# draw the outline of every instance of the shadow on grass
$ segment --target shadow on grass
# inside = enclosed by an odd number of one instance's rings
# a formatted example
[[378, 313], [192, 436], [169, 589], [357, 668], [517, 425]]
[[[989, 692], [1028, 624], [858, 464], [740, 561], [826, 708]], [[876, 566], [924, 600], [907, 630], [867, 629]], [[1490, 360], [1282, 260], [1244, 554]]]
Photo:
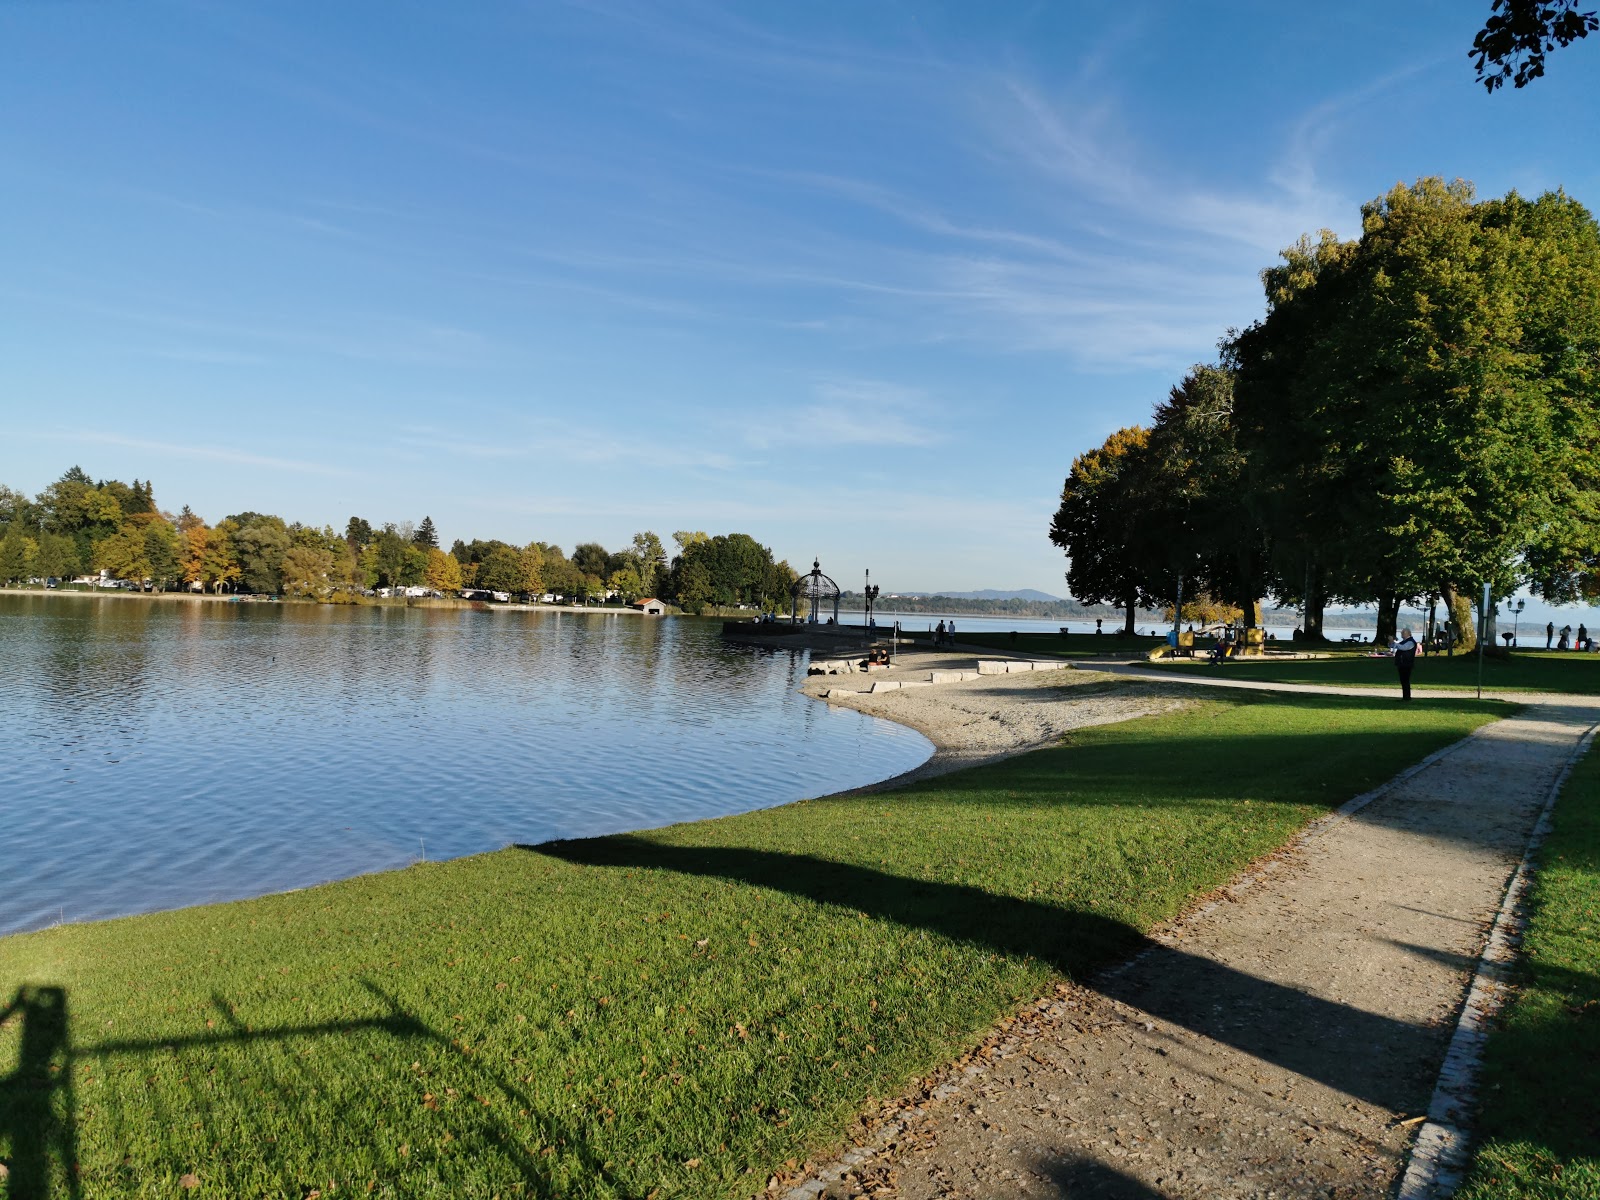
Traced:
[[0, 1077], [0, 1138], [10, 1143], [7, 1194], [12, 1200], [43, 1200], [51, 1194], [52, 1164], [58, 1165], [68, 1182], [67, 1195], [76, 1198], [82, 1194], [76, 1176], [76, 1111], [68, 1045], [68, 1011], [65, 991], [58, 987], [22, 987], [0, 1013], [0, 1027], [18, 1019], [22, 1024], [18, 1065], [11, 1075]]
[[1395, 1075], [1376, 1066], [1399, 1055], [1425, 1059], [1443, 1043], [1440, 1030], [1398, 1021], [1313, 996], [1150, 941], [1132, 926], [1091, 913], [994, 894], [964, 885], [912, 880], [864, 867], [801, 855], [750, 849], [664, 845], [639, 836], [617, 836], [520, 848], [579, 865], [665, 871], [714, 877], [799, 896], [1014, 957], [1038, 959], [1077, 979], [1138, 952], [1145, 952], [1145, 974], [1163, 983], [1153, 996], [1125, 974], [1100, 981], [1100, 991], [1166, 1020], [1359, 1098], [1395, 1109], [1415, 1106], [1416, 1097], [1384, 1090]]
[[[91, 1061], [109, 1068], [120, 1062], [225, 1047], [263, 1047], [292, 1040], [342, 1038], [378, 1032], [407, 1047], [405, 1058], [422, 1044], [434, 1044], [469, 1072], [475, 1083], [517, 1107], [532, 1111], [537, 1104], [514, 1083], [472, 1059], [462, 1044], [405, 1011], [393, 997], [365, 980], [364, 988], [386, 1011], [367, 1018], [247, 1029], [224, 996], [212, 996], [221, 1029], [185, 1037], [111, 1040], [74, 1048], [70, 1035], [65, 989], [57, 987], [21, 987], [0, 1014], [0, 1025], [17, 1018], [23, 1023], [17, 1070], [0, 1079], [0, 1145], [9, 1143], [8, 1177], [0, 1190], [11, 1200], [50, 1200], [59, 1195], [75, 1200], [85, 1194], [78, 1157], [77, 1108], [73, 1094], [75, 1070]], [[556, 1195], [547, 1163], [529, 1153], [520, 1139], [482, 1105], [471, 1110], [477, 1136], [516, 1168], [529, 1195]], [[269, 1081], [278, 1096], [303, 1095], [318, 1084], [315, 1069], [292, 1056], [276, 1058], [251, 1058], [248, 1073], [254, 1082]], [[558, 1143], [588, 1178], [605, 1182], [610, 1172], [575, 1130], [541, 1112], [538, 1117], [551, 1143]], [[382, 1124], [366, 1104], [344, 1106], [337, 1115], [341, 1136], [364, 1125]], [[222, 1120], [213, 1091], [202, 1092], [194, 1086], [195, 1107], [212, 1126]], [[279, 1169], [282, 1194], [304, 1195], [308, 1184], [288, 1165]], [[123, 1167], [128, 1191], [141, 1191], [150, 1181]], [[214, 1127], [205, 1139], [217, 1146], [227, 1145]], [[152, 1088], [146, 1103], [160, 1105], [160, 1093]], [[173, 1114], [155, 1112], [167, 1125]], [[370, 1141], [381, 1136], [374, 1126]], [[246, 1106], [261, 1102], [253, 1095]], [[104, 1186], [98, 1180], [91, 1195]]]

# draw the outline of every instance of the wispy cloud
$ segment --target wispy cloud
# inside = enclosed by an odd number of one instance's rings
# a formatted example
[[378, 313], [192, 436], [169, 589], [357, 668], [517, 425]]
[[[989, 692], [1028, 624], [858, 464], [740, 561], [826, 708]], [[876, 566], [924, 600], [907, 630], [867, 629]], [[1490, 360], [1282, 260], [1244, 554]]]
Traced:
[[869, 446], [892, 447], [927, 447], [944, 440], [936, 423], [938, 410], [924, 390], [879, 380], [835, 379], [818, 382], [814, 387], [815, 401], [784, 410], [779, 418], [748, 425], [744, 432], [746, 442], [760, 450], [783, 445], [804, 445], [822, 447]]
[[303, 474], [333, 477], [356, 477], [359, 473], [348, 469], [314, 461], [291, 459], [259, 454], [225, 446], [168, 442], [101, 431], [53, 431], [37, 435], [59, 441], [111, 445], [173, 457], [235, 464]]
[[730, 470], [738, 464], [734, 458], [724, 452], [578, 425], [558, 418], [537, 417], [516, 420], [514, 429], [494, 441], [463, 436], [449, 429], [415, 425], [406, 427], [393, 438], [394, 445], [407, 453], [419, 456], [438, 454], [482, 460], [528, 460], [590, 467], [636, 465], [675, 469]]

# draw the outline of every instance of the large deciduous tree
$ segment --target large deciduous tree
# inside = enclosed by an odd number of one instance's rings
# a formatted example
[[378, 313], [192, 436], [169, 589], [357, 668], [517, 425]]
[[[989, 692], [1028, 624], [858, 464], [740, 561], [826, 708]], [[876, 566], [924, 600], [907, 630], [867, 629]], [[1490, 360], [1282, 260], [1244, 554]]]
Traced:
[[1148, 461], [1149, 433], [1144, 427], [1134, 426], [1115, 431], [1102, 445], [1075, 458], [1062, 490], [1060, 505], [1052, 521], [1049, 537], [1069, 557], [1066, 578], [1071, 595], [1085, 604], [1112, 603], [1125, 609], [1124, 635], [1134, 634], [1137, 607], [1153, 600], [1144, 583], [1150, 573], [1150, 564], [1139, 555], [1144, 541], [1141, 527], [1149, 518], [1141, 509], [1143, 488], [1140, 473]]

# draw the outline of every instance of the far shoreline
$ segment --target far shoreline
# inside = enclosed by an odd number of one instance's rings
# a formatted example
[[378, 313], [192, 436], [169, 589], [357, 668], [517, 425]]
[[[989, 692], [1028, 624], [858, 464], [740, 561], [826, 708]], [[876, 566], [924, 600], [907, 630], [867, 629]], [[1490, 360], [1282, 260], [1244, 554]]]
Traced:
[[[29, 588], [0, 588], [0, 596], [78, 597], [96, 599], [255, 604], [337, 608], [400, 608], [457, 610], [547, 612], [643, 616], [650, 615], [633, 607], [506, 603], [447, 597], [402, 598], [365, 597], [358, 603], [340, 604], [309, 597], [272, 596], [258, 593], [217, 593], [178, 591], [146, 592], [123, 589]], [[683, 614], [668, 613], [661, 616], [675, 616]]]

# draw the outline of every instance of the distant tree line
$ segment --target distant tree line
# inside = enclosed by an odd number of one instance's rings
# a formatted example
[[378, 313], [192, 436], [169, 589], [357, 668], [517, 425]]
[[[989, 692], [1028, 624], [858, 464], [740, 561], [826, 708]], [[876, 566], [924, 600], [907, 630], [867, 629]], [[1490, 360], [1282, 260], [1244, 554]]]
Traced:
[[520, 547], [498, 540], [459, 540], [443, 551], [433, 519], [375, 526], [362, 517], [350, 517], [342, 533], [256, 512], [235, 513], [209, 525], [186, 505], [176, 515], [157, 508], [150, 482], [96, 481], [75, 466], [34, 498], [0, 484], [0, 585], [10, 586], [36, 579], [66, 579], [98, 573], [156, 591], [178, 588], [288, 595], [335, 601], [354, 599], [376, 589], [424, 588], [448, 595], [475, 589], [527, 599], [552, 594], [569, 600], [658, 598], [695, 613], [721, 605], [781, 606], [796, 575], [747, 534], [708, 535], [700, 531], [675, 533], [678, 553], [670, 559], [655, 532], [638, 532], [627, 547], [610, 552], [597, 542], [579, 543], [569, 558], [558, 545], [537, 540]]
[[1600, 228], [1587, 210], [1562, 192], [1476, 201], [1471, 184], [1429, 178], [1365, 204], [1360, 238], [1304, 237], [1263, 273], [1266, 315], [1221, 340], [1219, 361], [1194, 367], [1155, 409], [1150, 425], [1122, 429], [1072, 462], [1049, 536], [1068, 555], [1067, 583], [1078, 600], [1119, 604], [1131, 630], [1136, 609], [1196, 599], [1222, 603], [1259, 626], [1264, 599], [1304, 607], [1307, 635], [1321, 637], [1323, 609], [1331, 602], [1376, 603], [1379, 638], [1391, 637], [1400, 603], [1441, 600], [1461, 642], [1474, 645], [1472, 601], [1486, 581], [1495, 600], [1525, 585], [1552, 603], [1600, 595]]

